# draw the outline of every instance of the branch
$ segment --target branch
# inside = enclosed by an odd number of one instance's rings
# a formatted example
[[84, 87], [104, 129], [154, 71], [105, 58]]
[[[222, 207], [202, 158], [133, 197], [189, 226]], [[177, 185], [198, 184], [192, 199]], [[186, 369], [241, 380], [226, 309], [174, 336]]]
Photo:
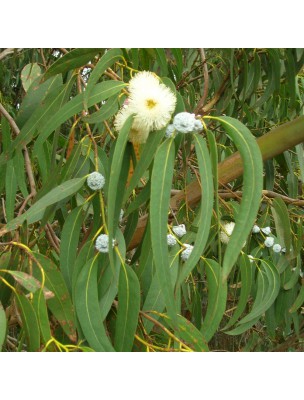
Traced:
[[13, 48], [8, 48], [4, 50], [0, 53], [0, 61], [6, 57], [6, 56], [11, 54], [15, 52], [14, 51], [20, 52], [20, 51], [24, 49], [21, 48], [17, 49]]
[[[299, 117], [299, 118], [275, 128], [265, 135], [257, 139], [257, 143], [260, 148], [263, 160], [265, 161], [274, 157], [304, 141], [304, 116]], [[218, 164], [219, 185], [225, 185], [243, 174], [243, 164], [239, 151]], [[201, 200], [201, 193], [200, 184], [198, 181], [194, 181], [185, 188], [171, 198], [170, 207], [174, 210], [178, 210], [180, 204], [187, 199], [187, 203], [191, 206], [195, 205]], [[139, 245], [143, 236], [148, 218], [147, 214], [139, 219], [137, 227], [132, 240], [129, 246], [128, 250], [132, 250]]]

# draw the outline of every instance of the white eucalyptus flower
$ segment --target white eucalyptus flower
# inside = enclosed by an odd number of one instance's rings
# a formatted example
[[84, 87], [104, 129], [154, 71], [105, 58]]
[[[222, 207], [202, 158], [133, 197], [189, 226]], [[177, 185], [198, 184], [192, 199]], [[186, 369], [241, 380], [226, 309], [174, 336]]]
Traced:
[[129, 139], [132, 143], [145, 143], [150, 132], [164, 128], [170, 120], [176, 104], [176, 96], [169, 88], [160, 82], [156, 75], [148, 71], [143, 71], [138, 73], [130, 80], [129, 87], [130, 95], [126, 104], [121, 109], [117, 115], [114, 123], [117, 130], [120, 130], [126, 120], [131, 114], [135, 114]]

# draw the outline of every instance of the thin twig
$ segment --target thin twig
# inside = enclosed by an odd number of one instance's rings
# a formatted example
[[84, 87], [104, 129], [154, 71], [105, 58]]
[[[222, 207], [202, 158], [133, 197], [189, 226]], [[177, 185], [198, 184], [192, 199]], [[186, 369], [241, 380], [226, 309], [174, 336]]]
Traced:
[[199, 51], [201, 56], [203, 68], [204, 76], [204, 88], [203, 95], [199, 101], [197, 105], [196, 111], [202, 109], [204, 105], [207, 98], [209, 87], [209, 82], [208, 65], [207, 67], [205, 52], [203, 48], [200, 48]]

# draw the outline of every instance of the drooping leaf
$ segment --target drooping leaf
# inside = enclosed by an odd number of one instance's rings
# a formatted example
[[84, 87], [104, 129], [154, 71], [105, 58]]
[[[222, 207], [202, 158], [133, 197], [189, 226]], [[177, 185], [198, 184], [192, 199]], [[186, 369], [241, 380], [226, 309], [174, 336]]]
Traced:
[[96, 351], [114, 351], [113, 347], [106, 333], [103, 321], [101, 317], [98, 299], [97, 278], [97, 255], [88, 261], [83, 267], [78, 277], [75, 288], [75, 303], [77, 314], [81, 327], [86, 339], [91, 347]]
[[213, 188], [212, 167], [209, 154], [205, 140], [200, 136], [194, 134], [195, 147], [197, 155], [200, 175], [201, 196], [203, 207], [200, 207], [199, 216], [197, 221], [198, 229], [194, 245], [194, 248], [189, 258], [183, 266], [179, 275], [178, 284], [179, 284], [188, 276], [199, 260], [203, 252], [207, 242], [210, 230], [212, 212], [213, 210]]
[[87, 109], [88, 101], [91, 93], [94, 87], [98, 81], [100, 77], [106, 70], [108, 68], [113, 65], [116, 61], [122, 58], [122, 52], [121, 50], [117, 48], [113, 48], [113, 49], [108, 50], [101, 58], [96, 65], [91, 74], [88, 81], [84, 95], [83, 100], [84, 104], [84, 108]]
[[63, 183], [49, 192], [39, 200], [24, 213], [21, 216], [17, 217], [8, 223], [3, 229], [7, 232], [17, 229], [26, 219], [29, 225], [41, 219], [47, 207], [64, 199], [76, 193], [82, 186], [84, 182], [86, 177], [72, 179]]
[[150, 216], [152, 249], [153, 253], [154, 263], [168, 314], [174, 322], [176, 315], [176, 307], [174, 297], [173, 287], [171, 282], [168, 259], [168, 248], [166, 236], [167, 234], [167, 222], [169, 205], [174, 163], [174, 154], [175, 152], [173, 139], [167, 139], [158, 149], [155, 156], [151, 180]]
[[231, 270], [237, 259], [246, 238], [250, 232], [255, 220], [259, 208], [263, 184], [263, 167], [261, 153], [256, 141], [250, 131], [241, 122], [229, 117], [208, 117], [216, 120], [220, 122], [237, 147], [242, 157], [244, 169], [243, 182], [243, 191], [241, 205], [238, 213], [236, 217], [236, 224], [226, 249], [223, 261], [223, 279], [226, 280]]
[[32, 305], [25, 295], [15, 293], [15, 297], [17, 306], [19, 310], [22, 322], [23, 328], [26, 334], [27, 341], [28, 347], [28, 351], [33, 352], [39, 351], [40, 345], [40, 333], [39, 326], [36, 314]]
[[78, 68], [84, 65], [93, 59], [96, 55], [102, 51], [102, 49], [94, 48], [85, 49], [84, 47], [79, 49], [75, 49], [71, 51], [64, 55], [55, 62], [47, 71], [43, 76], [43, 80], [45, 81], [54, 75], [67, 72], [73, 69]]
[[67, 286], [71, 293], [72, 285], [72, 281], [73, 271], [77, 255], [77, 251], [81, 225], [83, 221], [84, 215], [82, 206], [79, 206], [70, 212], [64, 223], [61, 236], [60, 249], [60, 269], [65, 280]]
[[2, 351], [2, 347], [5, 341], [6, 336], [7, 324], [6, 315], [2, 305], [0, 301], [0, 352]]
[[208, 289], [208, 303], [207, 310], [201, 329], [202, 334], [206, 342], [209, 342], [212, 337], [217, 330], [224, 314], [226, 305], [227, 295], [227, 283], [223, 280], [222, 276], [223, 272], [221, 267], [216, 261], [209, 259], [205, 259], [206, 270]]
[[114, 346], [117, 352], [127, 352], [132, 350], [135, 332], [137, 327], [140, 302], [140, 287], [138, 279], [134, 271], [126, 264], [122, 264], [120, 269], [118, 291], [118, 308], [115, 332]]
[[[55, 296], [47, 300], [47, 306], [53, 315], [57, 320], [66, 334], [72, 342], [76, 342], [77, 338], [76, 331], [74, 307], [73, 306], [70, 295], [61, 272], [57, 268], [55, 264], [47, 257], [37, 252], [33, 252], [34, 257], [36, 258], [43, 268], [45, 275], [45, 281], [46, 287], [50, 289]], [[40, 270], [34, 262], [33, 265], [33, 274], [37, 279], [41, 279], [41, 274]]]

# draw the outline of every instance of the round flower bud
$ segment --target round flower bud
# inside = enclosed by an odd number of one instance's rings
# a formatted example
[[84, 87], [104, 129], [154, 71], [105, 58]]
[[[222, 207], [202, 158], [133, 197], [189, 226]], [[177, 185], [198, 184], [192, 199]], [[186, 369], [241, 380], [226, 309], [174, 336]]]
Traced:
[[271, 232], [271, 228], [269, 227], [264, 227], [266, 228], [261, 228], [261, 230], [265, 235], [269, 235]]
[[260, 231], [260, 229], [258, 225], [254, 225], [252, 229], [252, 233], [259, 233]]
[[248, 255], [248, 256], [250, 263], [253, 263], [254, 261], [254, 257], [252, 255]]
[[181, 259], [184, 261], [188, 260], [189, 257], [192, 252], [192, 251], [194, 247], [194, 246], [187, 244], [183, 244], [184, 248], [185, 246], [186, 248], [181, 254]]
[[177, 243], [177, 241], [175, 237], [171, 234], [168, 234], [167, 237], [167, 242], [168, 246], [172, 247], [173, 246]]
[[229, 241], [235, 226], [235, 224], [234, 222], [231, 222], [224, 224], [223, 228], [220, 233], [220, 239], [222, 243], [227, 244], [228, 244]]
[[281, 245], [279, 244], [274, 244], [273, 247], [273, 251], [276, 253], [280, 253], [282, 249]]
[[172, 227], [172, 231], [177, 235], [175, 236], [181, 237], [185, 235], [186, 233], [186, 229], [184, 224], [180, 224], [182, 225], [174, 226]]
[[267, 237], [264, 242], [265, 246], [269, 248], [273, 246], [274, 242], [274, 238], [272, 237]]
[[168, 138], [172, 137], [174, 135], [175, 129], [174, 125], [173, 124], [169, 124], [166, 130], [165, 137]]
[[[104, 234], [102, 234], [98, 236], [95, 243], [95, 247], [99, 252], [104, 253], [108, 253], [109, 249], [109, 239], [108, 235]], [[113, 238], [112, 240], [112, 248], [113, 248], [115, 244], [115, 240]]]
[[194, 130], [195, 132], [199, 132], [203, 130], [203, 126], [200, 120], [195, 120], [194, 126]]
[[105, 183], [105, 179], [103, 175], [96, 171], [92, 173], [87, 177], [87, 183], [90, 189], [91, 189], [95, 191], [102, 189]]
[[190, 133], [196, 130], [195, 128], [195, 124], [197, 120], [195, 118], [195, 114], [191, 114], [187, 112], [181, 112], [176, 115], [173, 120], [173, 124], [176, 130], [181, 133]]

